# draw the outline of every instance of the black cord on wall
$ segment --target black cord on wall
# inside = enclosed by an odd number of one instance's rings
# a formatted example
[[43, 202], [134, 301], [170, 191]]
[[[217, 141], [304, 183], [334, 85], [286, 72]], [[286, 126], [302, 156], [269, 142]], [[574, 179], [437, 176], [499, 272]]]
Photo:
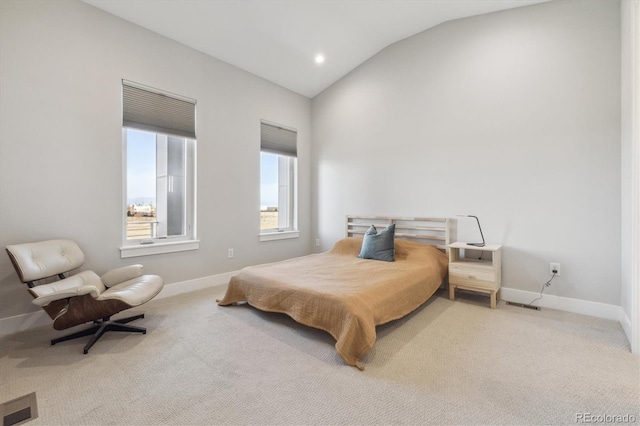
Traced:
[[531, 306], [533, 303], [542, 298], [542, 294], [545, 288], [551, 285], [551, 282], [557, 274], [557, 271], [553, 271], [553, 273], [550, 279], [546, 282], [543, 285], [540, 292], [539, 297], [538, 297], [530, 302], [527, 306]]

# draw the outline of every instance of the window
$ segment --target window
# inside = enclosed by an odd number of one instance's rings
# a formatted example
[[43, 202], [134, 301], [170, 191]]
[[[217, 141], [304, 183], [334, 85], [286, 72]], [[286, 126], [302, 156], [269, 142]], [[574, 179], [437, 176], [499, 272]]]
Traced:
[[195, 218], [195, 166], [196, 150], [195, 127], [195, 101], [178, 97], [130, 82], [123, 81], [123, 141], [126, 170], [125, 177], [123, 246], [121, 250], [121, 257], [128, 257], [160, 253], [197, 249]]
[[296, 194], [297, 172], [297, 132], [293, 129], [272, 123], [261, 121], [260, 185], [261, 191], [260, 225], [261, 241], [298, 237], [297, 222], [297, 198]]

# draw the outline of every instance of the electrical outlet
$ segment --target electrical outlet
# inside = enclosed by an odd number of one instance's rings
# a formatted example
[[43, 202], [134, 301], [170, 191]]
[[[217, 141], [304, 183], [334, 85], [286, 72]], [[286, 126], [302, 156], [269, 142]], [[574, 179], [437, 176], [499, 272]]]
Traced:
[[554, 262], [550, 263], [550, 267], [549, 271], [550, 275], [553, 275], [554, 271], [555, 271], [556, 276], [560, 276], [561, 274], [560, 263], [552, 263]]
[[315, 242], [315, 246], [318, 247], [320, 246], [320, 239], [316, 239]]
[[228, 251], [228, 258], [234, 258], [234, 250], [233, 248], [229, 248]]

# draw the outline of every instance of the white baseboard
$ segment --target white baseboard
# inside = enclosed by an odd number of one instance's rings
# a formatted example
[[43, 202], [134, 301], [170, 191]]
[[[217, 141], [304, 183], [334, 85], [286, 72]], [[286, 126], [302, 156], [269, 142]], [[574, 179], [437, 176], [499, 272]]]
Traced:
[[620, 322], [624, 331], [629, 342], [632, 342], [632, 327], [630, 318], [625, 311], [621, 307], [620, 318]]
[[[535, 305], [546, 308], [554, 309], [613, 320], [620, 322], [627, 336], [631, 336], [631, 321], [624, 311], [620, 306], [550, 295], [543, 295], [542, 299], [538, 300]], [[230, 278], [239, 271], [224, 273], [176, 283], [167, 284], [156, 298], [161, 299], [203, 289], [227, 284]], [[0, 337], [37, 327], [50, 324], [51, 320], [43, 310], [30, 313], [0, 319]], [[518, 303], [529, 303], [539, 295], [538, 293], [502, 287], [501, 292], [501, 299]]]
[[51, 323], [51, 318], [42, 310], [0, 319], [0, 338], [4, 336], [16, 333], [22, 331], [46, 325]]
[[[230, 272], [165, 285], [163, 289], [155, 298], [160, 299], [170, 297], [203, 289], [227, 284], [230, 278], [239, 271]], [[51, 325], [51, 318], [42, 310], [0, 319], [0, 338], [12, 334], [22, 331], [46, 325]]]
[[[575, 313], [607, 319], [623, 322], [624, 311], [621, 306], [570, 298], [552, 295], [543, 294], [542, 298], [536, 301], [534, 306], [565, 311]], [[525, 291], [511, 288], [501, 287], [501, 300], [527, 304], [538, 297], [540, 293]]]
[[160, 299], [174, 296], [216, 286], [228, 284], [230, 278], [234, 275], [238, 273], [238, 271], [234, 271], [225, 273], [204, 277], [186, 281], [169, 284], [165, 285], [162, 291], [156, 297], [156, 299]]

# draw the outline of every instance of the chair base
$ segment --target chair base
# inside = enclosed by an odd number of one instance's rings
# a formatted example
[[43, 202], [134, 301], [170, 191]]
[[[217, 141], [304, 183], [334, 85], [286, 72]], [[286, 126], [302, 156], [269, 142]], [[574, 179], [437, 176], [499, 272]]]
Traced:
[[144, 318], [144, 314], [140, 314], [133, 316], [115, 320], [111, 320], [110, 317], [106, 317], [101, 320], [94, 321], [94, 326], [87, 329], [51, 340], [51, 345], [62, 342], [86, 336], [93, 335], [84, 348], [83, 353], [87, 354], [89, 350], [102, 336], [105, 332], [110, 331], [135, 332], [145, 334], [146, 334], [146, 328], [142, 327], [127, 325], [123, 325], [125, 324], [138, 319]]

